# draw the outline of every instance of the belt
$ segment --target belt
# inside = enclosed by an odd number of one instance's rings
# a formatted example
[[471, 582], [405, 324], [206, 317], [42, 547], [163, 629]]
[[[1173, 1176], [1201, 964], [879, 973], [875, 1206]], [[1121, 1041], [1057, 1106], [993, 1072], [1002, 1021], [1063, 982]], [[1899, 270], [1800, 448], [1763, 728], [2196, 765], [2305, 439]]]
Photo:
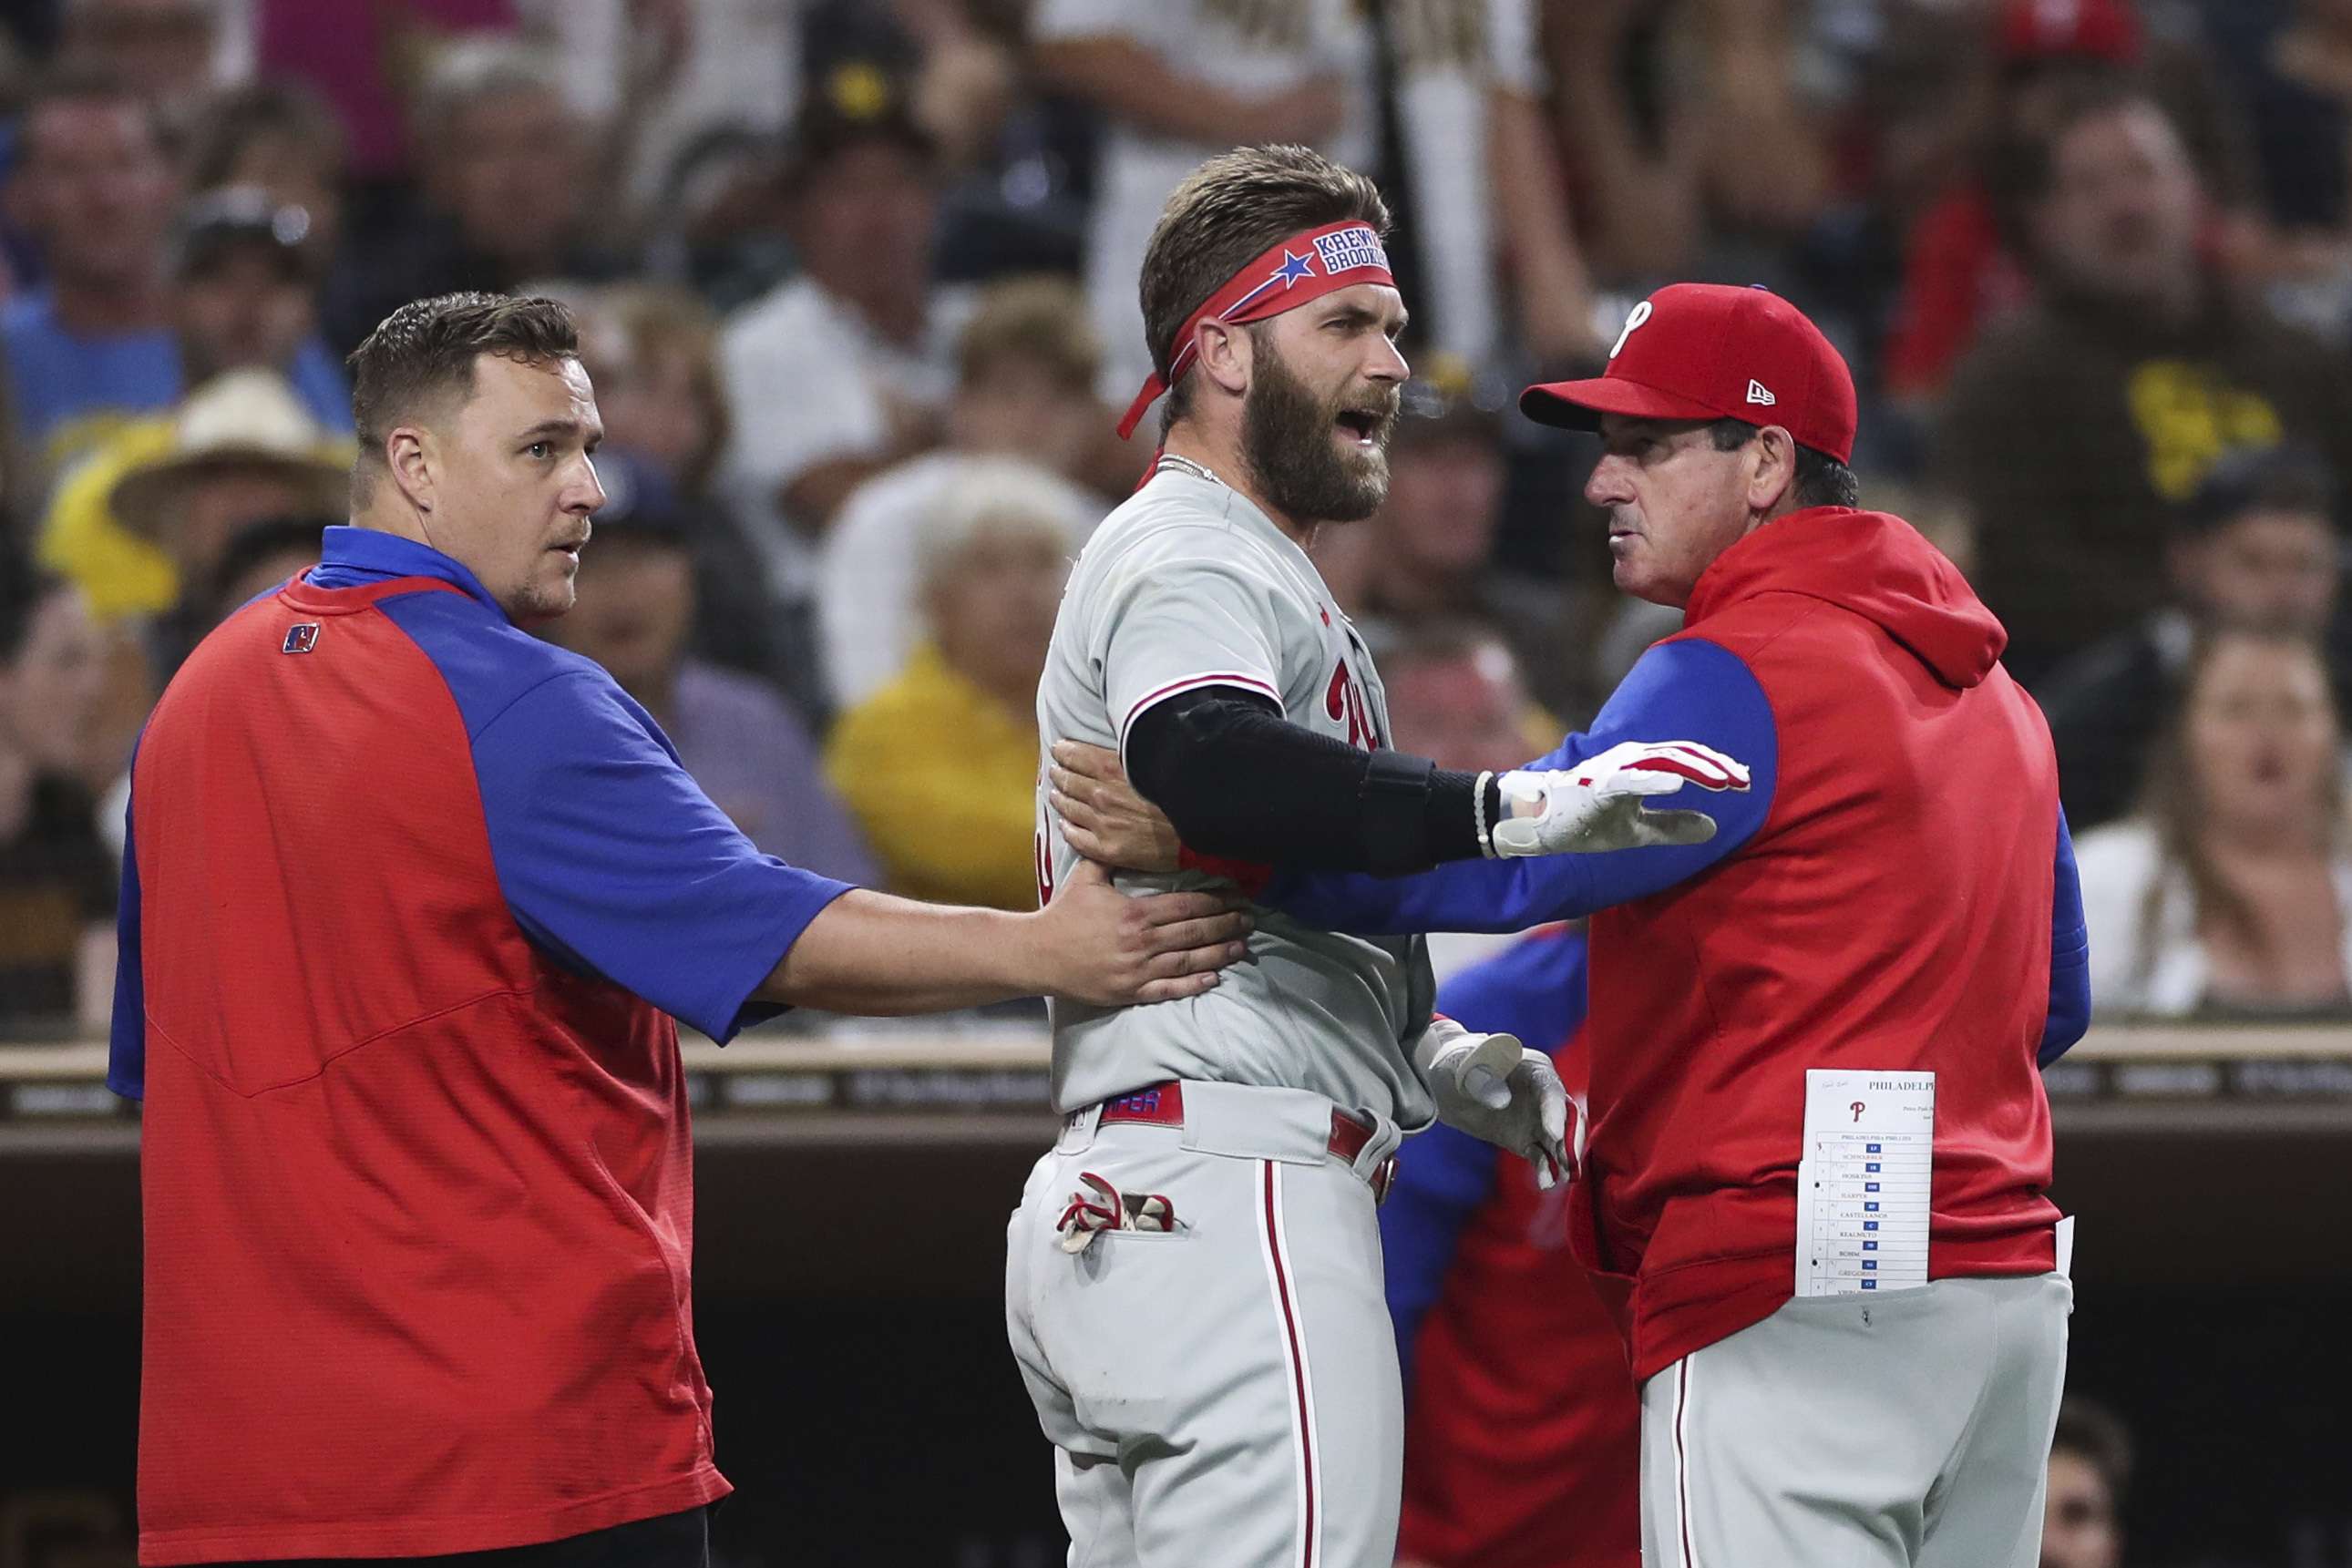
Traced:
[[[1181, 1128], [1184, 1124], [1181, 1082], [1171, 1079], [1101, 1103], [1097, 1124], [1137, 1124]], [[1352, 1164], [1376, 1134], [1376, 1128], [1336, 1107], [1331, 1112], [1331, 1130], [1326, 1145], [1328, 1152]], [[1383, 1159], [1366, 1178], [1378, 1202], [1385, 1199], [1395, 1172], [1396, 1159], [1393, 1154]]]

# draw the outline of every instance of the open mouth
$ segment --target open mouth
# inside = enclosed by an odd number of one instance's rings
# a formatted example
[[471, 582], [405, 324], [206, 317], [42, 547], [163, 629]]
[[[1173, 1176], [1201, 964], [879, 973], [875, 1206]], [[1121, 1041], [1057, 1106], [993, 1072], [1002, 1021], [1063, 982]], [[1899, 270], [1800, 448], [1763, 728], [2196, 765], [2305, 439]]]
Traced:
[[1377, 412], [1367, 410], [1345, 410], [1337, 414], [1335, 423], [1339, 431], [1350, 437], [1360, 446], [1369, 447], [1375, 444], [1381, 429], [1381, 418]]

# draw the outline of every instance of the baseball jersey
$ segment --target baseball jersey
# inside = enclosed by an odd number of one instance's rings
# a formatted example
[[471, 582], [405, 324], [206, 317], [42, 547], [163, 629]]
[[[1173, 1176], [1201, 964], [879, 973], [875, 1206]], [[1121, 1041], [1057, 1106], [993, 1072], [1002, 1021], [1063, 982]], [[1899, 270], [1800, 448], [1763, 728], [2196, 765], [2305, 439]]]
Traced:
[[243, 608], [202, 643], [163, 694], [134, 764], [110, 1083], [143, 1102], [144, 1328], [138, 1478], [141, 1562], [434, 1555], [540, 1542], [696, 1506], [723, 1494], [691, 1322], [692, 1172], [687, 1096], [671, 1013], [721, 1039], [766, 1011], [754, 990], [842, 885], [761, 855], [695, 787], [654, 721], [592, 663], [518, 631], [464, 566], [420, 544], [378, 532], [329, 528], [320, 568]]
[[[1041, 745], [1066, 738], [1121, 750], [1133, 719], [1154, 704], [1202, 686], [1234, 686], [1276, 702], [1290, 723], [1369, 751], [1388, 745], [1384, 694], [1365, 647], [1304, 551], [1248, 501], [1222, 483], [1164, 468], [1108, 517], [1080, 556], [1063, 600], [1037, 698]], [[1244, 961], [1223, 972], [1219, 987], [1197, 997], [1118, 1009], [1055, 1001], [1053, 1082], [1056, 1106], [1066, 1112], [1170, 1078], [1301, 1088], [1417, 1128], [1434, 1114], [1406, 1053], [1429, 1019], [1435, 987], [1420, 936], [1362, 937], [1321, 930], [1262, 911]], [[1041, 775], [1037, 811], [1041, 898], [1047, 898], [1077, 862], [1049, 807]], [[1119, 873], [1118, 884], [1132, 893], [1210, 885], [1207, 873], [1191, 870], [1162, 875]]]
[[1652, 803], [1706, 811], [1719, 827], [1707, 843], [1448, 865], [1409, 879], [1278, 872], [1262, 896], [1304, 919], [1349, 930], [1505, 929], [1591, 914], [1591, 1126], [1570, 1229], [1586, 1264], [1631, 1286], [1635, 1373], [1641, 1378], [1770, 1315], [1791, 1298], [1805, 1070], [1932, 1071], [1937, 1076], [1928, 1277], [2041, 1274], [2054, 1262], [2051, 1116], [2036, 1068], [2082, 1035], [2089, 1000], [2080, 888], [2056, 791], [2055, 758], [2040, 710], [1999, 664], [2005, 634], [1954, 567], [1907, 524], [1883, 514], [1825, 507], [1782, 517], [1727, 549], [1694, 586], [1683, 632], [1647, 652], [1592, 724], [1534, 768], [1568, 768], [1622, 741], [1698, 740], [1750, 766], [1751, 789], [1715, 794], [1689, 786]]

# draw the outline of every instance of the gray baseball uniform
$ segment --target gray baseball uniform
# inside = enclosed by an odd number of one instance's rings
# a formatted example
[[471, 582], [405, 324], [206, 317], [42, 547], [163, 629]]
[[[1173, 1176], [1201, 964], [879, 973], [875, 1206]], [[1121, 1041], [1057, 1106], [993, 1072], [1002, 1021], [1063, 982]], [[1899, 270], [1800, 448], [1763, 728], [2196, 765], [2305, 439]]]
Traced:
[[[1402, 1469], [1402, 1406], [1370, 1178], [1402, 1134], [1434, 1114], [1407, 1053], [1430, 1018], [1434, 988], [1422, 938], [1328, 935], [1262, 911], [1245, 958], [1202, 997], [1119, 1010], [1055, 1004], [1054, 1093], [1070, 1125], [1060, 1145], [1039, 1162], [1008, 1230], [1008, 1333], [1055, 1459], [1073, 1568], [1388, 1568], [1393, 1554]], [[1386, 742], [1385, 700], [1370, 658], [1306, 554], [1250, 503], [1218, 482], [1164, 469], [1107, 520], [1081, 555], [1062, 606], [1038, 699], [1041, 737], [1120, 747], [1137, 714], [1185, 690], [1223, 685], [1266, 695], [1300, 726], [1368, 749]], [[1097, 1182], [1172, 1207], [1172, 1229], [1113, 1228], [1065, 1242], [1065, 1212]], [[1100, 1103], [1170, 1079], [1183, 1083], [1181, 1126], [1102, 1122]], [[1049, 893], [1076, 863], [1040, 789], [1038, 862]], [[1330, 1152], [1335, 1108], [1374, 1131], [1353, 1158]], [[1129, 891], [1203, 885], [1205, 875], [1119, 876]]]
[[[1387, 743], [1385, 695], [1367, 653], [1305, 552], [1244, 498], [1222, 484], [1164, 469], [1108, 518], [1081, 555], [1065, 596], [1037, 698], [1041, 743], [1069, 738], [1123, 750], [1128, 727], [1143, 709], [1186, 690], [1223, 685], [1259, 693], [1279, 703], [1289, 722], [1367, 749]], [[1418, 1130], [1434, 1113], [1406, 1054], [1428, 1021], [1435, 992], [1422, 936], [1354, 937], [1311, 929], [1263, 911], [1246, 958], [1203, 997], [1113, 1010], [1057, 1002], [1055, 1006], [1054, 1093], [1065, 1113], [1156, 1081], [1194, 1079], [1307, 1089]], [[1039, 789], [1040, 864], [1057, 883], [1076, 862]], [[1162, 876], [1120, 874], [1119, 885], [1137, 891], [1206, 885], [1206, 874], [1192, 871]]]

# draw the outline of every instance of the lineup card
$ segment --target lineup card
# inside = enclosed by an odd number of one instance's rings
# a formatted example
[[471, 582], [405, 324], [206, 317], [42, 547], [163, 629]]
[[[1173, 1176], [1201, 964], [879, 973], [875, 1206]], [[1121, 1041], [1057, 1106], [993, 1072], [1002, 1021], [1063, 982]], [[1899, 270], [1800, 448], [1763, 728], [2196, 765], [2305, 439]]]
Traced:
[[1935, 1073], [1808, 1070], [1802, 1155], [1799, 1167], [1795, 1295], [1806, 1297], [1924, 1287], [1927, 1278], [1935, 1089]]

